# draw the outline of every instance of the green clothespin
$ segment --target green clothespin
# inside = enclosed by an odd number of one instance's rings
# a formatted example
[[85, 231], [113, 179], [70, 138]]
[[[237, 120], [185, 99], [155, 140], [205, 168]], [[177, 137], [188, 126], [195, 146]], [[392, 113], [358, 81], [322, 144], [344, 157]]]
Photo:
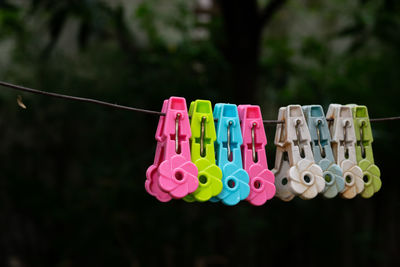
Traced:
[[197, 166], [198, 170], [199, 187], [195, 192], [185, 197], [184, 200], [188, 202], [200, 201], [201, 202], [207, 201], [212, 197], [217, 196], [221, 191], [223, 186], [221, 181], [222, 177], [222, 171], [215, 163], [215, 156], [214, 143], [216, 140], [216, 133], [211, 102], [206, 100], [198, 100], [191, 102], [189, 113], [191, 117], [191, 131], [192, 135], [190, 139], [191, 143], [191, 161]]
[[365, 198], [369, 198], [373, 196], [373, 194], [379, 191], [381, 187], [382, 183], [380, 177], [380, 171], [378, 167], [374, 164], [373, 152], [372, 147], [373, 138], [372, 133], [367, 107], [352, 104], [351, 106], [353, 115], [355, 132], [357, 141], [356, 144], [356, 156], [358, 165], [362, 169], [363, 173], [364, 186], [364, 190], [360, 195]]

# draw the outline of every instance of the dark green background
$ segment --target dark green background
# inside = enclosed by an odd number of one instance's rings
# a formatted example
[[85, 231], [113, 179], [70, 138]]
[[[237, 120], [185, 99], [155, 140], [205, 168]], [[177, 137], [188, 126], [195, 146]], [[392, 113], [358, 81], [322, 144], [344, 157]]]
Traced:
[[[145, 171], [153, 161], [155, 146], [154, 133], [159, 119], [155, 116], [17, 92], [1, 87], [0, 94], [0, 266], [223, 266], [400, 266], [400, 187], [398, 165], [400, 122], [373, 122], [375, 160], [382, 173], [383, 188], [371, 199], [344, 200], [339, 198], [328, 200], [321, 197], [308, 201], [297, 199], [287, 203], [274, 199], [261, 207], [254, 207], [245, 202], [233, 207], [210, 203], [191, 204], [181, 201], [160, 203], [144, 190]], [[200, 98], [214, 102], [249, 103], [262, 105], [264, 119], [276, 119], [279, 107], [290, 104], [321, 104], [326, 110], [330, 103], [355, 103], [367, 105], [372, 118], [400, 115], [400, 6], [397, 0], [335, 0], [313, 1], [278, 0], [216, 1], [210, 8], [204, 8], [195, 1], [173, 0], [119, 1], [79, 0], [0, 0], [0, 80], [53, 92], [89, 97], [131, 106], [160, 110], [163, 100], [173, 95], [186, 97], [188, 102]], [[267, 147], [270, 169], [274, 164], [273, 125], [265, 128], [270, 142]], [[22, 96], [26, 111], [16, 105], [17, 94]], [[208, 16], [208, 21], [199, 21], [202, 15]]]

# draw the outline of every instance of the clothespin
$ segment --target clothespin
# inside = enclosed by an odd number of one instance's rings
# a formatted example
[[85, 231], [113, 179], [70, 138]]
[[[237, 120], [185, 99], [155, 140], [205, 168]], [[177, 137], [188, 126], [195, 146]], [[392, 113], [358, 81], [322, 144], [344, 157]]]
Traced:
[[276, 156], [275, 167], [272, 171], [275, 175], [276, 195], [281, 199], [285, 201], [290, 201], [296, 195], [304, 199], [312, 199], [325, 189], [325, 182], [322, 176], [322, 169], [315, 163], [312, 151], [310, 145], [311, 139], [304, 115], [300, 105], [290, 105], [279, 109], [278, 121], [283, 121], [283, 123], [278, 124], [275, 137], [275, 144], [277, 148]]
[[310, 133], [311, 139], [311, 146], [315, 162], [320, 166], [323, 172], [323, 177], [325, 180], [325, 188], [322, 193], [325, 198], [334, 198], [338, 193], [343, 191], [345, 184], [342, 169], [335, 162], [331, 146], [331, 139], [329, 129], [322, 106], [318, 105], [310, 105], [302, 107]]
[[191, 102], [189, 113], [191, 120], [191, 129], [192, 135], [190, 139], [191, 143], [191, 160], [194, 162], [198, 169], [198, 174], [199, 186], [195, 192], [185, 197], [184, 200], [189, 202], [198, 201], [206, 201], [213, 197], [217, 196], [222, 191], [222, 171], [215, 163], [215, 156], [214, 143], [216, 140], [216, 135], [213, 115], [212, 110], [211, 102], [206, 100], [198, 100]]
[[154, 196], [159, 200], [163, 202], [167, 202], [173, 198], [177, 199], [182, 198], [196, 190], [198, 186], [198, 181], [197, 177], [198, 171], [196, 166], [191, 162], [190, 153], [189, 139], [191, 135], [189, 121], [189, 117], [187, 111], [185, 99], [180, 97], [170, 97], [169, 100], [165, 100], [163, 105], [162, 112], [166, 114], [165, 116], [160, 116], [160, 118], [156, 133], [157, 146], [154, 164], [149, 167], [146, 173], [146, 178], [145, 187], [148, 193]]
[[363, 173], [361, 169], [357, 164], [355, 144], [356, 142], [356, 138], [353, 121], [352, 112], [351, 107], [337, 104], [331, 104], [326, 115], [326, 118], [331, 121], [328, 124], [332, 139], [331, 143], [335, 161], [342, 169], [345, 182], [345, 188], [341, 195], [343, 198], [350, 199], [354, 198], [358, 194], [359, 194], [364, 190]]
[[363, 170], [364, 191], [361, 193], [361, 197], [368, 198], [372, 197], [372, 195], [380, 190], [382, 183], [380, 177], [380, 171], [378, 167], [374, 164], [374, 160], [372, 146], [373, 139], [371, 127], [367, 107], [365, 106], [357, 105], [351, 104], [353, 105], [347, 105], [352, 108], [352, 112], [356, 137], [356, 156], [359, 167]]
[[215, 143], [216, 153], [216, 159], [217, 165], [221, 168], [223, 175], [222, 180], [223, 188], [220, 194], [216, 197], [210, 199], [210, 201], [215, 202], [220, 200], [227, 205], [236, 205], [238, 202], [247, 198], [250, 192], [249, 181], [249, 176], [242, 166], [242, 161], [240, 147], [243, 141], [241, 134], [240, 123], [238, 113], [237, 106], [232, 104], [216, 104], [214, 108], [214, 118], [217, 118], [216, 127], [217, 139]]
[[256, 105], [239, 105], [238, 108], [239, 116], [241, 123], [241, 127], [243, 142], [241, 147], [243, 166], [249, 175], [250, 181], [249, 185], [250, 187], [250, 195], [245, 199], [255, 206], [262, 205], [274, 196], [276, 191], [274, 183], [275, 179], [274, 175], [268, 168], [265, 147], [267, 143], [260, 107]]

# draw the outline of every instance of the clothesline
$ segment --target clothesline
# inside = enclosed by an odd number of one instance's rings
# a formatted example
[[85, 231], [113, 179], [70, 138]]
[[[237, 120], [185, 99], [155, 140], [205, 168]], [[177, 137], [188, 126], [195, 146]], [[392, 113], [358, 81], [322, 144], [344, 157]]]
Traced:
[[[165, 116], [165, 113], [157, 111], [139, 108], [122, 105], [116, 104], [111, 103], [99, 100], [88, 98], [73, 96], [62, 94], [44, 91], [27, 87], [22, 86], [2, 81], [0, 81], [0, 85], [9, 88], [16, 90], [21, 91], [53, 97], [58, 98], [71, 100], [81, 102], [91, 103], [111, 107], [117, 109], [132, 111], [161, 116]], [[371, 122], [378, 122], [387, 121], [400, 120], [400, 116], [394, 116], [396, 117], [374, 118], [370, 119]], [[275, 120], [263, 120], [263, 124], [270, 124], [274, 125], [276, 124], [283, 123], [283, 121]]]

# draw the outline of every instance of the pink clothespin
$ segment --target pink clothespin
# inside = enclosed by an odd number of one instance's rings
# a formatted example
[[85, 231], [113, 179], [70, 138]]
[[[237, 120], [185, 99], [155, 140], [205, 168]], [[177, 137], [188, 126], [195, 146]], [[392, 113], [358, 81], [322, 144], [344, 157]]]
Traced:
[[250, 195], [245, 199], [253, 205], [258, 206], [263, 205], [266, 201], [271, 199], [275, 194], [276, 189], [274, 184], [275, 178], [274, 174], [268, 169], [267, 158], [266, 159], [265, 147], [267, 143], [260, 107], [256, 105], [239, 105], [238, 108], [239, 115], [241, 122], [241, 127], [243, 142], [241, 148], [243, 164], [244, 169], [248, 172], [250, 179], [249, 185], [250, 187]]
[[188, 114], [185, 99], [180, 97], [172, 97], [168, 100], [164, 100], [162, 111], [166, 116], [160, 116], [160, 118], [156, 133], [157, 146], [154, 164], [149, 167], [146, 173], [146, 178], [145, 187], [148, 193], [154, 196], [159, 200], [163, 202], [169, 201], [173, 198], [178, 199], [182, 198], [196, 190], [198, 186], [198, 181], [197, 177], [198, 173], [197, 167], [191, 162], [189, 140], [191, 134]]

